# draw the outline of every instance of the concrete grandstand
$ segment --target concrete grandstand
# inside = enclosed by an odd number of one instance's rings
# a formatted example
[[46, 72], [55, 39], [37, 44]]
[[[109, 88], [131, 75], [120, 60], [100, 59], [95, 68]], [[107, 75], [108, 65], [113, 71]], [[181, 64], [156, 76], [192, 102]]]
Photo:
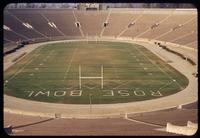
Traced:
[[[49, 110], [44, 109], [49, 105], [31, 102], [26, 105], [22, 105], [27, 100], [22, 100], [18, 98], [10, 97], [4, 94], [4, 127], [7, 133], [11, 135], [154, 135], [164, 136], [169, 135], [193, 135], [194, 131], [186, 133], [180, 133], [175, 129], [168, 132], [167, 123], [171, 123], [178, 126], [187, 126], [187, 121], [197, 124], [198, 120], [197, 114], [198, 110], [197, 83], [197, 66], [198, 62], [197, 53], [198, 49], [197, 30], [197, 9], [147, 9], [143, 8], [137, 9], [110, 9], [106, 10], [90, 11], [85, 11], [69, 9], [4, 9], [4, 31], [4, 53], [16, 48], [16, 44], [24, 41], [28, 41], [29, 45], [11, 54], [5, 54], [4, 59], [4, 71], [14, 64], [12, 61], [20, 54], [24, 52], [28, 53], [43, 44], [48, 43], [55, 43], [60, 41], [83, 40], [93, 40], [97, 41], [104, 40], [134, 43], [142, 45], [151, 51], [185, 75], [189, 79], [190, 83], [186, 89], [176, 94], [155, 100], [150, 100], [143, 103], [139, 102], [132, 106], [124, 104], [120, 106], [120, 104], [115, 107], [104, 105], [97, 106], [92, 116], [83, 108], [78, 112], [70, 107], [61, 106], [59, 110], [49, 106]], [[177, 52], [186, 58], [183, 60], [173, 53], [161, 48], [163, 45], [172, 50]], [[35, 107], [28, 109], [31, 104], [35, 104]], [[58, 114], [62, 110], [69, 110], [64, 113]], [[69, 114], [71, 108], [74, 114], [70, 115]], [[31, 109], [35, 109], [37, 113], [33, 113]], [[78, 115], [81, 111], [84, 115]], [[193, 65], [189, 63], [189, 58]], [[41, 109], [36, 109], [41, 105]]]

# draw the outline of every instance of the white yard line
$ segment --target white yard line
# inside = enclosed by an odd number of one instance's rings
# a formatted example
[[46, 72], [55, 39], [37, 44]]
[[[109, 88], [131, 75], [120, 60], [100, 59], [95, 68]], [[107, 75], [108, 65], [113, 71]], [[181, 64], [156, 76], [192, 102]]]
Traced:
[[15, 77], [20, 73], [21, 73], [26, 66], [32, 62], [34, 58], [32, 58], [28, 61], [27, 61], [25, 65], [18, 71], [10, 77], [7, 81], [9, 81]]
[[71, 67], [71, 64], [73, 60], [75, 53], [77, 49], [76, 47], [75, 49], [72, 56], [66, 71], [65, 70], [64, 79], [64, 81]]
[[[134, 48], [143, 55], [155, 66], [162, 72], [171, 80], [173, 81], [174, 80], [173, 77], [172, 77], [166, 72], [156, 64], [153, 62], [155, 61], [153, 61], [147, 56], [139, 49], [136, 47]], [[178, 86], [182, 89], [181, 85], [176, 81], [175, 81]]]
[[[119, 75], [117, 73], [117, 69], [116, 69], [114, 64], [111, 62], [110, 63], [114, 69], [115, 77], [115, 78], [119, 79]], [[119, 81], [119, 80], [118, 79], [118, 81]]]
[[[43, 90], [47, 90], [46, 89], [40, 86], [41, 85], [35, 85], [38, 87]], [[51, 52], [49, 52], [49, 54], [47, 56], [51, 55], [54, 51], [55, 50], [51, 50]], [[35, 73], [37, 72], [32, 72]], [[38, 67], [37, 69], [39, 69]], [[40, 54], [39, 53], [39, 55], [40, 55]], [[38, 57], [38, 56], [37, 55], [37, 57]], [[43, 65], [44, 65], [44, 64], [43, 63]]]
[[[17, 76], [25, 67], [26, 66], [31, 63], [31, 62], [34, 58], [35, 56], [35, 52], [30, 59], [31, 60], [28, 60], [24, 66], [14, 74], [6, 81], [13, 79], [15, 76], [16, 78], [16, 74]], [[42, 49], [40, 46], [40, 51]], [[23, 59], [22, 57], [21, 59]], [[38, 57], [38, 56], [37, 55], [37, 57]]]

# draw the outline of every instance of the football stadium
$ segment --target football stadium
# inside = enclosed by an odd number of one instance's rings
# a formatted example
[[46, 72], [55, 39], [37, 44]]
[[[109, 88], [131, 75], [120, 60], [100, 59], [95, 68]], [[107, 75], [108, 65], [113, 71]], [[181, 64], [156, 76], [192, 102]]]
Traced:
[[130, 8], [118, 7], [114, 7], [118, 4], [79, 3], [73, 4], [58, 4], [48, 7], [49, 4], [19, 4], [11, 4], [5, 7], [3, 15], [3, 68], [4, 72], [3, 76], [4, 102], [4, 129], [7, 134], [12, 135], [97, 135], [166, 136], [196, 135], [198, 124], [198, 70], [197, 11], [196, 7], [184, 8], [147, 8], [140, 4], [132, 4], [139, 6]]

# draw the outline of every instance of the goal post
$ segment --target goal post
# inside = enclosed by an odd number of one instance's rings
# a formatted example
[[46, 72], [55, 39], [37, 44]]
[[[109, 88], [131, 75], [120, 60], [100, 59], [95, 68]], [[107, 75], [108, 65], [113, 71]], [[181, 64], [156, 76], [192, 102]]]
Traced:
[[101, 89], [103, 89], [103, 84], [104, 86], [103, 81], [103, 65], [101, 65], [101, 76], [88, 76], [90, 77], [86, 76], [82, 76], [81, 72], [82, 74], [81, 69], [81, 65], [79, 65], [79, 89], [83, 88], [82, 87], [82, 79], [101, 79]]

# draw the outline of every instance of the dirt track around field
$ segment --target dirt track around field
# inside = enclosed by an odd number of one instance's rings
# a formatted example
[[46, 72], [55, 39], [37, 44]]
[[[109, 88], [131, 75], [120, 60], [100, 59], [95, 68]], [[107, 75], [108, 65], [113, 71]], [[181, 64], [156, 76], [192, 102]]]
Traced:
[[[198, 96], [197, 95], [198, 90], [197, 89], [198, 85], [197, 84], [197, 78], [193, 77], [192, 73], [196, 72], [197, 68], [196, 66], [192, 66], [187, 62], [179, 57], [173, 54], [161, 49], [158, 52], [158, 47], [152, 44], [141, 42], [133, 42], [131, 43], [137, 43], [142, 45], [150, 50], [150, 51], [155, 52], [160, 55], [162, 55], [162, 58], [166, 58], [174, 62], [169, 64], [186, 76], [189, 80], [189, 84], [186, 89], [182, 90], [182, 91], [172, 95], [156, 99], [144, 101], [136, 102], [125, 103], [113, 104], [108, 104], [92, 105], [91, 108], [92, 109], [90, 112], [90, 105], [84, 105], [62, 104], [47, 103], [41, 102], [31, 101], [10, 96], [4, 95], [4, 111], [12, 113], [23, 114], [35, 116], [39, 116], [54, 117], [56, 114], [60, 114], [64, 118], [96, 118], [109, 117], [124, 116], [125, 113], [131, 113], [148, 112], [165, 109], [177, 106], [181, 104], [191, 103], [192, 102], [197, 101]], [[49, 43], [53, 43], [62, 42], [64, 41], [53, 41], [55, 42], [50, 42], [31, 45], [22, 49], [23, 52], [29, 52], [38, 46], [43, 45]], [[9, 62], [4, 63], [4, 70], [10, 66], [14, 64]], [[12, 61], [10, 60], [6, 60], [7, 58], [3, 61]], [[10, 55], [10, 59], [14, 58]], [[116, 41], [115, 39], [111, 41]], [[132, 41], [128, 41], [126, 42], [130, 42]]]

